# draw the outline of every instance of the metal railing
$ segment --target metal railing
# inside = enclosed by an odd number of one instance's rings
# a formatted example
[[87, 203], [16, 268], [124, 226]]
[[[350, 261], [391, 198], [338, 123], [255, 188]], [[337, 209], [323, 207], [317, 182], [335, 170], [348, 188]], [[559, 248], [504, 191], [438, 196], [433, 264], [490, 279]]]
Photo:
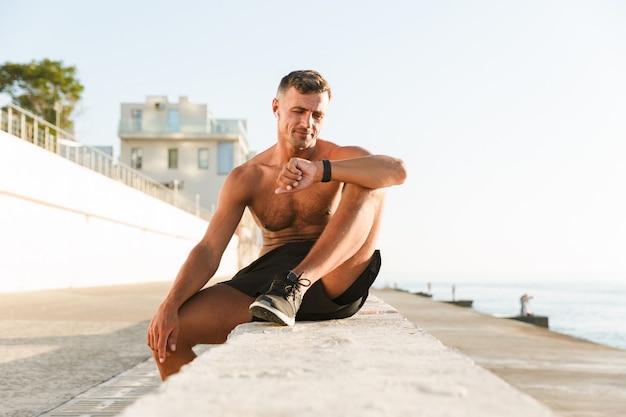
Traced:
[[168, 203], [176, 207], [203, 219], [209, 221], [212, 215], [211, 211], [200, 206], [198, 202], [194, 202], [181, 195], [177, 190], [173, 190], [123, 163], [114, 161], [113, 157], [97, 149], [78, 143], [73, 135], [63, 130], [26, 110], [9, 103], [5, 108], [0, 109], [0, 129], [12, 135], [43, 148], [78, 164]]
[[122, 134], [145, 133], [156, 133], [160, 134], [167, 133], [202, 133], [216, 135], [228, 135], [236, 137], [241, 137], [247, 141], [247, 132], [245, 120], [239, 119], [216, 119], [198, 120], [194, 121], [188, 120], [181, 122], [173, 131], [166, 120], [159, 119], [149, 121], [137, 119], [123, 119], [119, 121], [118, 129], [118, 133]]

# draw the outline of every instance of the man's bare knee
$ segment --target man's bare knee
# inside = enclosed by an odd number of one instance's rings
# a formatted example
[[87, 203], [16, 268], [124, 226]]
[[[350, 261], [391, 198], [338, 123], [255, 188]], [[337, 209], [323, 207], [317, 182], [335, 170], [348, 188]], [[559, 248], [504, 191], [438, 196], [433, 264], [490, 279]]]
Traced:
[[191, 346], [198, 344], [216, 344], [225, 342], [229, 333], [238, 325], [252, 320], [247, 308], [254, 299], [228, 285], [218, 284], [203, 289], [190, 299], [181, 309], [179, 315], [181, 322], [181, 334], [185, 333], [184, 337]]

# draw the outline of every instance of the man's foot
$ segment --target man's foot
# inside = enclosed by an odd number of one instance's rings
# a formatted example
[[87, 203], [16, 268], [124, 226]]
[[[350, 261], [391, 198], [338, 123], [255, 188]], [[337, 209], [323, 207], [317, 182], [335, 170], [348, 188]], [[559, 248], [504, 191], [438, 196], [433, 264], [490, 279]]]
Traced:
[[263, 320], [273, 322], [282, 325], [292, 326], [295, 322], [295, 316], [301, 304], [303, 293], [301, 287], [309, 287], [310, 281], [306, 279], [301, 279], [293, 271], [285, 271], [287, 272], [277, 274], [272, 283], [268, 292], [260, 296], [250, 305], [249, 310], [252, 315]]

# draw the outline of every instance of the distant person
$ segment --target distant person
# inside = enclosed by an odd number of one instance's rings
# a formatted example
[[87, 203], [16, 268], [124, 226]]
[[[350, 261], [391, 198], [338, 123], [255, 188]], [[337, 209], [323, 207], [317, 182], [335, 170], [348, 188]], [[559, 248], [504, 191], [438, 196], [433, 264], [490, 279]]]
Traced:
[[520, 315], [523, 316], [533, 316], [534, 314], [530, 309], [530, 301], [533, 297], [526, 294], [525, 294], [520, 297], [521, 308]]
[[[277, 120], [277, 143], [232, 171], [225, 180], [215, 213], [202, 240], [193, 248], [178, 274], [168, 295], [158, 309], [148, 329], [147, 339], [163, 380], [194, 359], [193, 345], [223, 343], [237, 325], [255, 320], [264, 320], [292, 326], [296, 320], [323, 320], [350, 317], [361, 308], [380, 269], [381, 259], [376, 244], [381, 221], [385, 187], [402, 184], [406, 176], [404, 163], [399, 159], [382, 155], [373, 155], [359, 146], [342, 146], [319, 138], [331, 97], [331, 90], [326, 80], [316, 71], [295, 71], [282, 78], [271, 106]], [[202, 289], [216, 271], [223, 253], [242, 217], [245, 208], [249, 208], [262, 231], [263, 245], [258, 259], [240, 271], [229, 281]], [[358, 101], [363, 111], [370, 110], [371, 103]]]

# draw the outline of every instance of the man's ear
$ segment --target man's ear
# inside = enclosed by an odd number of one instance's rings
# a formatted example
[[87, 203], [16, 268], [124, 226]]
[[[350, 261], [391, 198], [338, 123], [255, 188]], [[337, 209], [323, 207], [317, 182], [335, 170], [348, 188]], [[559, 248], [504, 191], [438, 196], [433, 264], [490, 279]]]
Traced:
[[276, 97], [272, 101], [272, 111], [274, 114], [277, 119], [279, 116], [278, 111], [279, 103]]

